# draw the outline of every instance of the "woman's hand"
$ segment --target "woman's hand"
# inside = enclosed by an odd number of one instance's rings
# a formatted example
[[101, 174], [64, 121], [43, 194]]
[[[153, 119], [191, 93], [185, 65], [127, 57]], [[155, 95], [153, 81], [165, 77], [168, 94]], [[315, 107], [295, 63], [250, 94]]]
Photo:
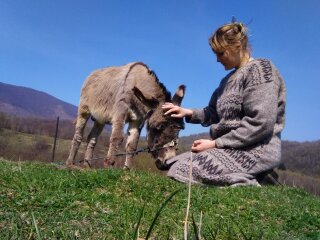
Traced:
[[182, 107], [172, 104], [174, 103], [167, 102], [166, 103], [162, 105], [162, 109], [167, 110], [164, 114], [166, 115], [171, 114], [170, 116], [176, 118], [182, 118], [186, 116], [191, 116], [193, 112], [192, 111], [191, 109], [182, 108]]
[[191, 148], [192, 152], [199, 152], [212, 148], [216, 148], [216, 145], [214, 140], [204, 139], [200, 139], [195, 141], [194, 142]]

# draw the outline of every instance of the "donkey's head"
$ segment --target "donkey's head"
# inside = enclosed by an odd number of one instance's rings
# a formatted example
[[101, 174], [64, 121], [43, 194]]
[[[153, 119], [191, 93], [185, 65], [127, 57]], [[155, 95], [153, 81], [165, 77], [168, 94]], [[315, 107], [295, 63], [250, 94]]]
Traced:
[[[181, 129], [184, 129], [184, 123], [183, 119], [176, 118], [172, 118], [164, 115], [164, 111], [161, 107], [163, 103], [153, 98], [149, 98], [149, 99], [144, 96], [142, 102], [147, 103], [152, 109], [149, 113], [150, 115], [147, 119], [147, 143], [149, 148], [152, 155], [156, 160], [156, 166], [161, 170], [165, 170], [167, 167], [165, 161], [175, 156], [176, 155], [178, 140], [178, 136]], [[185, 86], [181, 84], [173, 97], [172, 96], [171, 102], [176, 105], [180, 106], [185, 93]], [[137, 88], [135, 91], [137, 97]], [[141, 95], [139, 98], [141, 101]]]

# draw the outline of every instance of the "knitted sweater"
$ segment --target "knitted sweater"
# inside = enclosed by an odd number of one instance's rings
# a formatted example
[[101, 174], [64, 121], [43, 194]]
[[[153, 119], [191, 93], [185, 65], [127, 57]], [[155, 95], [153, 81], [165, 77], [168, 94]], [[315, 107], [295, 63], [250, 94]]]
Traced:
[[[186, 118], [186, 122], [193, 123], [200, 123], [204, 126], [211, 126], [210, 132], [212, 139], [215, 139], [217, 148], [228, 148], [239, 149], [261, 144], [268, 145], [267, 142], [274, 138], [281, 138], [281, 131], [284, 127], [285, 119], [286, 90], [284, 81], [275, 66], [268, 59], [257, 59], [250, 62], [243, 67], [229, 73], [221, 82], [218, 88], [214, 91], [207, 107], [200, 109], [193, 109], [193, 115]], [[279, 149], [280, 145], [276, 147]]]

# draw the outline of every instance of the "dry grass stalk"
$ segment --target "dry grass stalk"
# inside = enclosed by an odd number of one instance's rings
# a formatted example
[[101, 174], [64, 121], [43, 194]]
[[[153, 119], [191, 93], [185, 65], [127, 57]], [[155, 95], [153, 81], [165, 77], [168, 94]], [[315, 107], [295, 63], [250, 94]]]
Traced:
[[187, 207], [186, 214], [185, 222], [184, 227], [184, 239], [187, 240], [188, 232], [188, 219], [190, 206], [191, 194], [191, 190], [192, 168], [193, 168], [192, 164], [192, 160], [193, 156], [191, 151], [190, 154], [190, 159], [189, 176], [188, 193]]

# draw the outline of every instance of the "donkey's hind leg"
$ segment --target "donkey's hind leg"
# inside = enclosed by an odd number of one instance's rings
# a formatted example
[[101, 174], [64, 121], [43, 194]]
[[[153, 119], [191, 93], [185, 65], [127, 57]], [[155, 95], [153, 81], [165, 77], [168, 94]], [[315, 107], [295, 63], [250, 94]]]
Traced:
[[67, 166], [72, 167], [75, 163], [74, 161], [76, 156], [83, 137], [83, 132], [87, 121], [90, 115], [89, 113], [81, 113], [83, 114], [78, 114], [77, 121], [76, 119], [75, 133], [72, 141], [68, 159], [67, 158], [66, 164]]
[[92, 162], [93, 152], [97, 142], [98, 138], [102, 131], [104, 126], [104, 124], [99, 123], [96, 121], [95, 120], [94, 125], [88, 137], [87, 142], [87, 146], [85, 154], [84, 162], [84, 166], [88, 168], [88, 167], [91, 168], [92, 164]]

